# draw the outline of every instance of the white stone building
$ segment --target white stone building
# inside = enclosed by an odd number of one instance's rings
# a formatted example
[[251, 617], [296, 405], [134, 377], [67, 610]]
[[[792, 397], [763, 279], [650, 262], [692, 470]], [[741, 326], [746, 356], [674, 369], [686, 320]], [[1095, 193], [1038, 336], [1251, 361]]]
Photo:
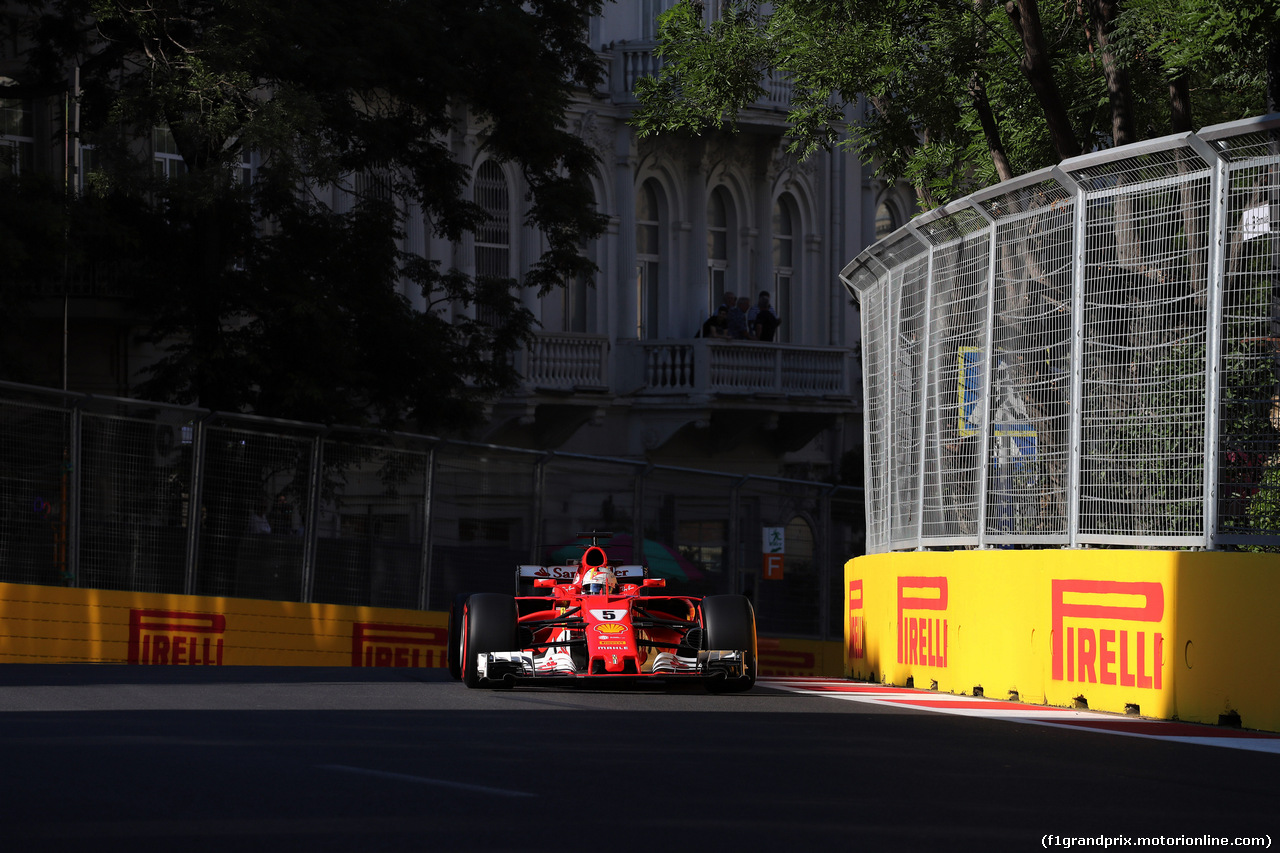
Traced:
[[[609, 224], [605, 235], [584, 248], [600, 269], [594, 282], [579, 281], [543, 298], [529, 291], [523, 298], [540, 323], [537, 343], [521, 357], [522, 387], [492, 404], [490, 422], [474, 437], [488, 442], [791, 477], [826, 478], [844, 453], [861, 443], [857, 311], [836, 278], [840, 269], [863, 248], [906, 221], [910, 196], [882, 186], [854, 153], [824, 152], [800, 163], [784, 149], [788, 85], [775, 80], [764, 99], [740, 118], [740, 132], [640, 140], [628, 122], [636, 107], [634, 82], [655, 70], [655, 18], [674, 0], [627, 0], [609, 4], [590, 22], [589, 35], [606, 68], [600, 88], [580, 93], [566, 120], [600, 155], [594, 195]], [[407, 210], [407, 248], [468, 273], [520, 276], [544, 250], [540, 234], [523, 223], [525, 189], [518, 171], [484, 157], [482, 125], [470, 122], [452, 140], [458, 157], [473, 166], [473, 198], [492, 212], [492, 224], [455, 245], [429, 234], [420, 212]], [[105, 291], [74, 294], [68, 314], [68, 378], [72, 389], [127, 396], [149, 354], [137, 349], [127, 316]], [[66, 158], [58, 145], [37, 145], [37, 139], [60, 139], [64, 103], [3, 102], [3, 143], [13, 147], [12, 169], [61, 168]], [[782, 323], [773, 343], [698, 338], [701, 325], [727, 290], [755, 301], [768, 290]], [[49, 304], [48, 378], [62, 371], [62, 293]], [[148, 140], [159, 171], [174, 161], [161, 128]], [[340, 209], [352, 203], [348, 192], [334, 187], [331, 202]], [[425, 309], [421, 293], [406, 285], [406, 296]], [[244, 169], [251, 179], [255, 157], [249, 156]]]
[[[575, 281], [561, 293], [524, 299], [541, 324], [537, 344], [523, 357], [521, 391], [495, 403], [484, 438], [490, 442], [739, 470], [748, 473], [822, 478], [861, 440], [857, 312], [836, 276], [858, 251], [905, 221], [909, 197], [877, 183], [855, 154], [826, 151], [801, 162], [786, 152], [787, 84], [774, 82], [765, 98], [740, 118], [738, 134], [639, 139], [628, 122], [636, 107], [634, 81], [655, 71], [655, 18], [672, 0], [612, 3], [590, 24], [590, 37], [607, 70], [599, 90], [581, 93], [567, 120], [600, 154], [594, 184], [598, 208], [608, 216], [607, 233], [585, 249], [600, 269], [593, 286]], [[518, 275], [543, 251], [538, 233], [522, 225], [520, 175], [483, 158], [476, 125], [458, 140], [458, 156], [474, 164], [474, 198], [492, 211], [495, 225], [460, 245], [432, 241], [420, 250], [466, 271]], [[782, 321], [773, 343], [699, 338], [701, 326], [727, 290], [755, 301], [767, 290]]]

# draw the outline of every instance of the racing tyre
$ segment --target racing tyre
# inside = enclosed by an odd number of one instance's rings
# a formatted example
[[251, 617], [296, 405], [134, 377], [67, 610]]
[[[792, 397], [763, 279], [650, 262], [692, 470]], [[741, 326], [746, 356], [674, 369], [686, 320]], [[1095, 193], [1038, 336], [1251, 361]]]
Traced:
[[447, 646], [447, 659], [449, 673], [454, 680], [462, 680], [462, 621], [463, 613], [469, 594], [459, 594], [454, 597], [449, 612]]
[[709, 692], [718, 693], [742, 692], [750, 689], [755, 683], [757, 671], [757, 644], [754, 612], [749, 599], [740, 595], [718, 595], [704, 598], [702, 602], [704, 633], [703, 648], [713, 650], [744, 650], [746, 677], [734, 679], [711, 677], [704, 682]]
[[[494, 593], [476, 593], [467, 598], [464, 606], [461, 630], [461, 661], [462, 679], [468, 688], [481, 687], [481, 680], [476, 668], [476, 656], [481, 653], [513, 650], [517, 648], [516, 631], [518, 618], [515, 600], [512, 596]], [[495, 683], [489, 682], [489, 686], [505, 686], [501, 682]]]

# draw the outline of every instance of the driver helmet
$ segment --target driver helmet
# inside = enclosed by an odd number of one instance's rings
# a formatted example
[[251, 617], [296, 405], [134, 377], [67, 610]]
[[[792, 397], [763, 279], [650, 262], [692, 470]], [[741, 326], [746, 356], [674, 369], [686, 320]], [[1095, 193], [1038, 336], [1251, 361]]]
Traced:
[[597, 568], [588, 568], [584, 573], [581, 587], [584, 594], [615, 594], [618, 586], [616, 575], [608, 566]]

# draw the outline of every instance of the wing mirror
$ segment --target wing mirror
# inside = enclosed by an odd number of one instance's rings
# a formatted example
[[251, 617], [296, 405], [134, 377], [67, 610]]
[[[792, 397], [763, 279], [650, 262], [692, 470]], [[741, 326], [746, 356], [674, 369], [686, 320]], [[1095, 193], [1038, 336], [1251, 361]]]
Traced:
[[645, 578], [642, 583], [642, 587], [665, 587], [666, 583], [666, 578]]
[[539, 578], [534, 580], [534, 584], [535, 588], [554, 588], [557, 584], [557, 580], [553, 578]]

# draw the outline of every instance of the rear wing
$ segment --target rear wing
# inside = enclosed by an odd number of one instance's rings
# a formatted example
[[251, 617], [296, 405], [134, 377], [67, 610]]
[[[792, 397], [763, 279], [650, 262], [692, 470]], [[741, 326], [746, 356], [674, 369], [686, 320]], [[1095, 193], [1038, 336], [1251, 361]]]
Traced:
[[[545, 590], [534, 587], [534, 581], [540, 579], [553, 579], [559, 582], [571, 582], [576, 576], [580, 566], [576, 563], [552, 566], [530, 565], [518, 565], [516, 573], [517, 595], [546, 594]], [[646, 566], [635, 564], [610, 566], [620, 583], [629, 583], [640, 584], [649, 574]]]

